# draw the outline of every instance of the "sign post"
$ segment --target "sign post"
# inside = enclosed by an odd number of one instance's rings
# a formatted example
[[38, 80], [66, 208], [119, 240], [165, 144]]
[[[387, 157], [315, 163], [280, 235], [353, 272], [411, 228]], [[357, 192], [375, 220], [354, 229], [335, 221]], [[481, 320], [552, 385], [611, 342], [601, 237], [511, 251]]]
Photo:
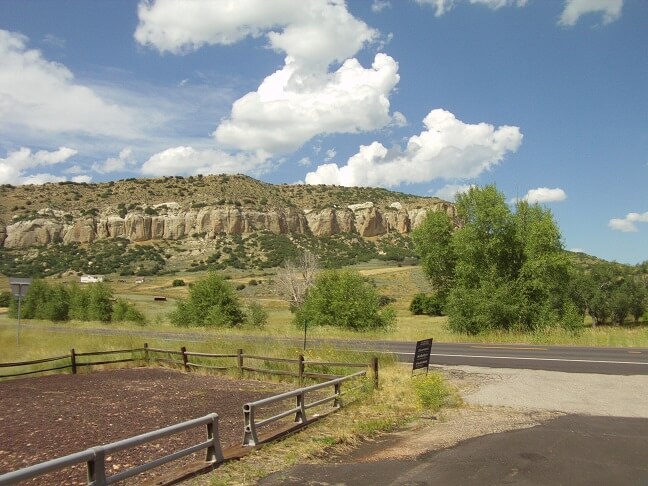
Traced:
[[32, 278], [20, 278], [10, 277], [9, 281], [12, 293], [14, 297], [18, 299], [17, 328], [17, 336], [16, 340], [17, 346], [19, 343], [20, 333], [21, 303], [22, 299], [27, 293], [27, 291], [32, 281]]
[[425, 369], [425, 372], [427, 375], [429, 366], [431, 350], [433, 339], [429, 338], [424, 340], [417, 341], [414, 355], [412, 373], [418, 369]]

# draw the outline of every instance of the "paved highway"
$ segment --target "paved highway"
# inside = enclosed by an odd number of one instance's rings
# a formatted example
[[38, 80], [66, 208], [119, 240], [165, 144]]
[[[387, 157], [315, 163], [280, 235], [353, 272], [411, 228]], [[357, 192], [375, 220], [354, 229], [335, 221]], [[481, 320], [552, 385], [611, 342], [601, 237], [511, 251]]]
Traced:
[[[500, 344], [460, 343], [441, 343], [433, 342], [430, 364], [451, 365], [466, 365], [499, 368], [529, 369], [578, 373], [593, 373], [617, 375], [648, 375], [648, 348], [618, 348]], [[416, 343], [400, 341], [309, 339], [307, 344], [310, 348], [323, 346], [345, 348], [368, 353], [386, 353], [393, 354], [401, 361], [411, 363]], [[209, 340], [209, 336], [200, 333], [184, 332], [161, 332], [150, 330], [128, 330], [128, 334], [142, 339], [153, 338], [186, 343]], [[124, 334], [125, 331], [109, 329], [82, 329], [70, 327], [54, 326], [45, 327], [25, 324], [24, 329], [39, 329], [43, 331], [111, 335]], [[236, 338], [242, 340], [267, 341], [268, 337], [256, 337], [250, 336]], [[285, 338], [278, 341], [301, 344], [301, 339]], [[12, 324], [8, 323], [0, 327], [8, 327]]]
[[[648, 348], [614, 348], [592, 347], [529, 345], [521, 344], [445, 343], [434, 342], [432, 348], [430, 360], [431, 364], [450, 365], [467, 365], [498, 368], [516, 368], [579, 373], [592, 373], [625, 375], [648, 374]], [[357, 343], [357, 350], [387, 352], [395, 354], [400, 361], [411, 362], [415, 347], [415, 343], [388, 341], [366, 341]]]

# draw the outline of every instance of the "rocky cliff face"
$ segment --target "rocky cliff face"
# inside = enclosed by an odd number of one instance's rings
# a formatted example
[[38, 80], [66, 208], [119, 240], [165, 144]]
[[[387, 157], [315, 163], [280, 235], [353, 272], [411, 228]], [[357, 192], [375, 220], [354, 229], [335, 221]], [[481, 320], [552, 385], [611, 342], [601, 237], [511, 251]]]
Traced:
[[259, 231], [269, 231], [276, 234], [301, 233], [310, 233], [316, 236], [329, 236], [342, 233], [350, 233], [365, 237], [381, 236], [391, 232], [406, 234], [421, 223], [428, 211], [443, 211], [454, 218], [456, 210], [451, 203], [440, 201], [428, 207], [407, 209], [399, 203], [392, 204], [386, 209], [380, 209], [372, 203], [357, 204], [342, 208], [334, 207], [320, 210], [291, 208], [263, 211], [220, 206], [204, 207], [200, 209], [183, 210], [175, 203], [165, 204], [159, 215], [149, 214], [140, 210], [127, 213], [122, 219], [114, 209], [107, 209], [95, 216], [75, 216], [61, 211], [41, 210], [36, 218], [6, 224], [0, 223], [0, 245], [6, 248], [22, 248], [53, 243], [89, 243], [99, 239], [123, 237], [135, 242], [142, 242], [154, 240], [175, 240], [197, 236], [212, 238], [219, 234], [247, 234]]

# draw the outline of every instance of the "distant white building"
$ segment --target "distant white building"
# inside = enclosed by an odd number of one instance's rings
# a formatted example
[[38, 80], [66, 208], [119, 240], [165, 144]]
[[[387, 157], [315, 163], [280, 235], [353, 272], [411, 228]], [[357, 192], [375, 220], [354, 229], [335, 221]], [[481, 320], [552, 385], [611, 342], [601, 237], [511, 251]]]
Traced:
[[83, 283], [97, 283], [104, 282], [104, 275], [84, 275], [80, 277], [80, 282]]

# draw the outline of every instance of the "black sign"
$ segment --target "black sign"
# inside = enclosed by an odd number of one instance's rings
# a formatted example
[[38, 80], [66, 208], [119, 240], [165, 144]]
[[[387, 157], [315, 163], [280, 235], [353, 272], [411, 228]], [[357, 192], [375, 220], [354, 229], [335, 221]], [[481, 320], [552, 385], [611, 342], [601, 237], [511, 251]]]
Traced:
[[429, 338], [421, 341], [417, 341], [416, 346], [413, 363], [412, 371], [419, 369], [425, 369], [427, 370], [429, 366], [431, 350], [433, 339]]

